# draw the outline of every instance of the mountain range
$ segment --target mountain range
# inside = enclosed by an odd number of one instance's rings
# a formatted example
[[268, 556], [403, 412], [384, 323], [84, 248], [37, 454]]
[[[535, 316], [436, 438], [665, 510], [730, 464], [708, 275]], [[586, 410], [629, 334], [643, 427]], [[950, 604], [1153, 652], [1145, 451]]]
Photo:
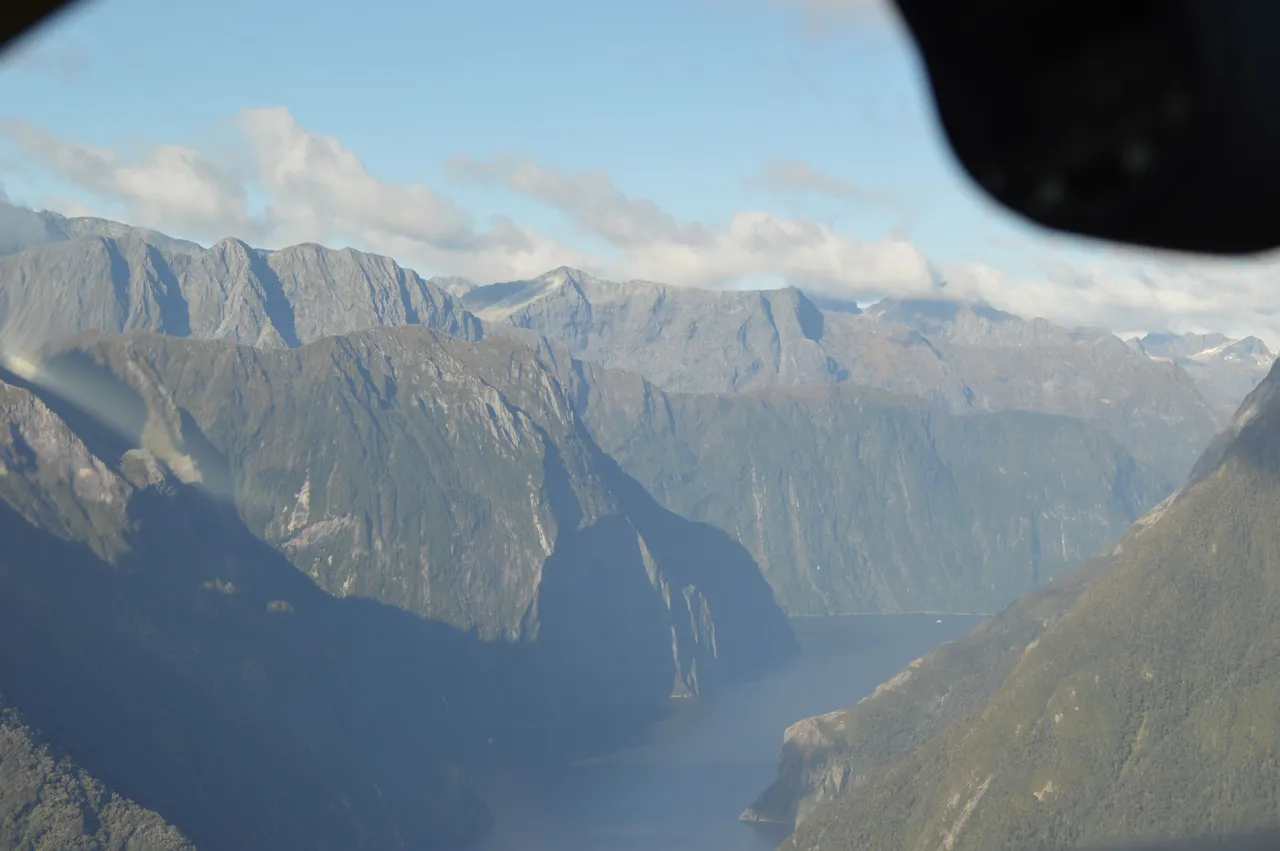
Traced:
[[886, 299], [866, 309], [827, 300], [820, 306], [796, 288], [762, 291], [707, 291], [640, 281], [614, 283], [565, 267], [528, 281], [478, 285], [456, 278], [425, 279], [385, 257], [306, 244], [268, 252], [229, 238], [209, 248], [103, 219], [65, 217], [3, 205], [0, 210], [0, 333], [9, 352], [29, 350], [79, 330], [152, 330], [176, 336], [224, 340], [263, 347], [295, 347], [321, 338], [376, 327], [414, 324], [473, 341], [488, 330], [522, 329], [564, 344], [575, 358], [640, 374], [666, 391], [718, 394], [842, 381], [919, 398], [953, 413], [1017, 410], [1070, 416], [1104, 430], [1172, 486], [1186, 474], [1197, 454], [1273, 359], [1261, 341], [1190, 335], [1149, 335], [1141, 345], [1099, 329], [1064, 329], [1042, 319], [1027, 320], [975, 303]]
[[[458, 278], [425, 279], [386, 257], [307, 244], [266, 251], [229, 238], [209, 248], [107, 220], [65, 217], [0, 206], [0, 399], [9, 428], [0, 438], [0, 770], [0, 842], [133, 848], [447, 846], [482, 834], [490, 818], [467, 765], [549, 740], [566, 759], [642, 727], [673, 697], [695, 697], [783, 662], [798, 650], [785, 615], [905, 610], [994, 611], [1031, 592], [964, 640], [937, 650], [861, 706], [792, 727], [779, 781], [747, 815], [843, 838], [862, 788], [871, 789], [1001, 693], [1027, 647], [1085, 600], [1118, 555], [1070, 573], [1166, 497], [1221, 427], [1229, 400], [1272, 361], [1260, 341], [1154, 335], [1126, 342], [1101, 329], [1066, 329], [969, 303], [887, 300], [868, 306], [815, 301], [799, 290], [716, 292], [602, 279], [561, 268], [533, 280], [479, 286]], [[1229, 454], [1240, 429], [1213, 443], [1196, 476]], [[884, 801], [876, 841], [905, 838]]]
[[[465, 340], [504, 335], [547, 350], [560, 347], [557, 363], [582, 362], [596, 391], [572, 395], [579, 415], [599, 445], [668, 510], [712, 525], [741, 542], [762, 566], [782, 604], [792, 613], [933, 608], [944, 598], [951, 605], [990, 611], [1085, 558], [1173, 488], [1219, 425], [1219, 408], [1179, 362], [1143, 350], [1101, 330], [1070, 330], [974, 304], [885, 300], [867, 309], [828, 301], [820, 306], [799, 291], [713, 292], [641, 282], [613, 283], [563, 268], [531, 281], [478, 286], [457, 278], [426, 280], [384, 257], [307, 245], [267, 252], [227, 239], [209, 249], [117, 223], [8, 208], [10, 255], [0, 257], [0, 336], [9, 352], [36, 351], [44, 343], [86, 330], [140, 330], [281, 349], [377, 327], [416, 325]], [[1255, 340], [1249, 362], [1224, 356], [1205, 387], [1244, 385], [1271, 356]], [[861, 506], [892, 498], [912, 504], [912, 518], [897, 528]], [[1017, 479], [998, 471], [1008, 447], [1042, 447]], [[645, 396], [679, 398], [680, 418], [644, 415]], [[817, 420], [858, 438], [839, 449], [805, 423]], [[758, 446], [735, 480], [732, 446]], [[951, 499], [931, 498], [920, 489], [936, 478], [949, 482]], [[890, 429], [871, 464], [841, 454], [869, 452], [883, 429]], [[994, 491], [1008, 499], [988, 504], [974, 496]], [[978, 441], [956, 456], [961, 432]], [[652, 387], [636, 396], [632, 382], [638, 374]], [[862, 419], [875, 410], [893, 413], [875, 424]], [[601, 408], [582, 407], [591, 398], [615, 400]], [[806, 435], [802, 441], [782, 441], [784, 430]], [[812, 471], [797, 488], [796, 469]]]
[[[722, 532], [664, 510], [594, 444], [554, 374], [526, 347], [501, 338], [473, 344], [407, 325], [322, 340], [294, 350], [269, 350], [135, 332], [122, 337], [90, 335], [71, 349], [49, 352], [39, 364], [43, 381], [81, 400], [96, 395], [105, 406], [136, 398], [134, 411], [115, 414], [141, 444], [166, 453], [175, 469], [232, 499], [247, 526], [330, 594], [374, 599], [491, 641], [528, 642], [573, 681], [612, 684], [603, 696], [620, 705], [651, 705], [673, 694], [696, 694], [705, 683], [764, 667], [794, 651], [794, 639], [755, 563], [741, 546]], [[586, 694], [567, 705], [589, 708], [596, 698]], [[571, 683], [553, 691], [566, 695], [580, 687]], [[581, 654], [608, 648], [599, 659]]]
[[1186, 370], [1206, 398], [1229, 416], [1239, 407], [1246, 395], [1254, 389], [1266, 375], [1275, 359], [1265, 343], [1253, 336], [1238, 340], [1219, 334], [1188, 334], [1152, 333], [1127, 340], [1128, 344], [1152, 359], [1171, 361]]
[[[1179, 362], [1149, 355], [1102, 329], [1065, 329], [1041, 319], [1027, 320], [978, 304], [945, 301], [885, 299], [862, 311], [855, 305], [819, 307], [798, 289], [714, 292], [645, 282], [613, 283], [570, 269], [557, 269], [533, 280], [467, 288], [454, 283], [451, 290], [496, 333], [502, 325], [531, 331], [564, 343], [575, 357], [640, 374], [666, 390], [691, 393], [725, 393], [843, 381], [924, 400], [952, 414], [1014, 410], [1070, 416], [1108, 432], [1139, 460], [1176, 484], [1225, 419]], [[1243, 374], [1242, 383], [1261, 379], [1252, 363], [1224, 361], [1224, 369]], [[1256, 353], [1269, 364], [1271, 355], [1261, 346]]]

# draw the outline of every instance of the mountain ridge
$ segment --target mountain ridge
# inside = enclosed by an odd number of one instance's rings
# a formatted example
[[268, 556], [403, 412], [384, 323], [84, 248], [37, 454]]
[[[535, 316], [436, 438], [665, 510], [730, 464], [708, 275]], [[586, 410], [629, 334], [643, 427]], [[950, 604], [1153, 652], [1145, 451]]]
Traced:
[[921, 299], [885, 299], [864, 309], [829, 302], [826, 310], [794, 286], [775, 290], [707, 290], [642, 281], [614, 283], [562, 266], [533, 279], [480, 285], [456, 278], [424, 279], [386, 257], [304, 244], [267, 252], [227, 238], [206, 249], [105, 220], [60, 219], [8, 206], [12, 252], [0, 258], [0, 338], [15, 352], [82, 330], [122, 331], [137, 328], [279, 348], [374, 327], [419, 324], [466, 339], [521, 330], [563, 341], [576, 357], [639, 373], [670, 392], [731, 393], [763, 387], [847, 381], [918, 397], [953, 412], [1020, 410], [1073, 416], [1102, 428], [1173, 483], [1181, 479], [1225, 418], [1223, 400], [1260, 378], [1252, 365], [1225, 357], [1207, 373], [1200, 363], [1152, 356], [1098, 329], [1064, 329], [1042, 319], [1026, 320], [981, 304]]
[[[39, 367], [50, 379], [78, 387], [115, 381], [142, 397], [147, 424], [134, 426], [186, 453], [208, 459], [197, 465], [203, 478], [222, 480], [250, 528], [331, 594], [365, 596], [480, 635], [484, 640], [569, 642], [569, 632], [551, 641], [545, 631], [586, 628], [604, 599], [617, 604], [613, 621], [598, 625], [630, 662], [604, 658], [591, 662], [602, 681], [641, 704], [675, 693], [694, 693], [787, 656], [795, 640], [750, 554], [722, 532], [665, 511], [594, 444], [555, 375], [523, 344], [496, 339], [471, 343], [409, 325], [321, 340], [298, 349], [268, 350], [134, 332], [122, 337], [86, 333], [69, 349], [50, 349]], [[382, 471], [375, 490], [365, 471], [371, 466]]]
[[1274, 828], [1280, 796], [1280, 751], [1271, 717], [1280, 685], [1277, 667], [1280, 545], [1274, 513], [1280, 494], [1280, 369], [1274, 365], [1182, 488], [1145, 516], [1097, 564], [1080, 596], [1024, 647], [997, 687], [951, 721], [878, 768], [846, 796], [822, 803], [802, 820], [785, 849], [881, 847], [924, 848], [1056, 847], [1162, 839]]

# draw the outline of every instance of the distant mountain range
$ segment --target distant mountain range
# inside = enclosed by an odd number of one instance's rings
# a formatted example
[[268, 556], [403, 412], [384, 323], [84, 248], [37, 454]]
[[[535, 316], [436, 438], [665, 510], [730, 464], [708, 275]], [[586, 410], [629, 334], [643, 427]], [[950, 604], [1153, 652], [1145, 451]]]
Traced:
[[[452, 291], [494, 331], [502, 324], [535, 332], [566, 344], [574, 357], [638, 373], [667, 390], [695, 393], [724, 393], [831, 382], [848, 382], [926, 400], [938, 408], [957, 413], [1019, 410], [1070, 416], [1107, 431], [1138, 459], [1176, 483], [1225, 418], [1181, 365], [1161, 356], [1153, 357], [1102, 329], [1065, 329], [1038, 318], [1030, 321], [983, 306], [952, 302], [886, 299], [865, 310], [837, 305], [822, 309], [797, 289], [714, 292], [644, 282], [612, 283], [569, 269], [559, 269], [533, 280], [467, 288], [453, 282]], [[1224, 360], [1221, 368], [1245, 383], [1261, 379], [1258, 363]], [[1271, 357], [1263, 346], [1255, 350], [1265, 368]]]
[[1206, 398], [1229, 417], [1266, 375], [1276, 358], [1261, 340], [1251, 336], [1238, 341], [1219, 334], [1186, 334], [1152, 333], [1140, 338], [1130, 338], [1128, 344], [1152, 359], [1171, 361], [1186, 370]]

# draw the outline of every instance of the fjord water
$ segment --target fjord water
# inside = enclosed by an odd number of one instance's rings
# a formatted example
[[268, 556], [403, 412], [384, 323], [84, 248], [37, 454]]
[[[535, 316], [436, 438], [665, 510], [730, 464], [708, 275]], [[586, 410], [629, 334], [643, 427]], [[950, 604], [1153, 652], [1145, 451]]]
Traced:
[[798, 618], [791, 622], [803, 648], [800, 656], [783, 668], [697, 701], [674, 701], [669, 714], [648, 730], [640, 744], [555, 771], [531, 766], [519, 770], [506, 766], [483, 782], [497, 824], [480, 851], [763, 851], [776, 848], [786, 831], [741, 823], [736, 818], [774, 778], [784, 728], [799, 719], [853, 704], [910, 662], [941, 642], [958, 639], [982, 619], [973, 615], [901, 614]]

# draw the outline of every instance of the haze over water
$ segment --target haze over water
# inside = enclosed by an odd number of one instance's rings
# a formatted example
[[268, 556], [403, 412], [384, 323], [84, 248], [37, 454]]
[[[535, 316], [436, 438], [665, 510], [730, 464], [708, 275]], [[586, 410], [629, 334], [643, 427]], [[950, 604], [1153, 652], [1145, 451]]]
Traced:
[[480, 851], [772, 851], [786, 834], [741, 823], [736, 818], [774, 778], [784, 728], [799, 719], [851, 705], [936, 644], [958, 638], [983, 619], [978, 615], [844, 615], [795, 619], [792, 623], [804, 651], [790, 666], [699, 701], [679, 702], [637, 747], [578, 764], [564, 772], [506, 771], [487, 792], [497, 824]]

